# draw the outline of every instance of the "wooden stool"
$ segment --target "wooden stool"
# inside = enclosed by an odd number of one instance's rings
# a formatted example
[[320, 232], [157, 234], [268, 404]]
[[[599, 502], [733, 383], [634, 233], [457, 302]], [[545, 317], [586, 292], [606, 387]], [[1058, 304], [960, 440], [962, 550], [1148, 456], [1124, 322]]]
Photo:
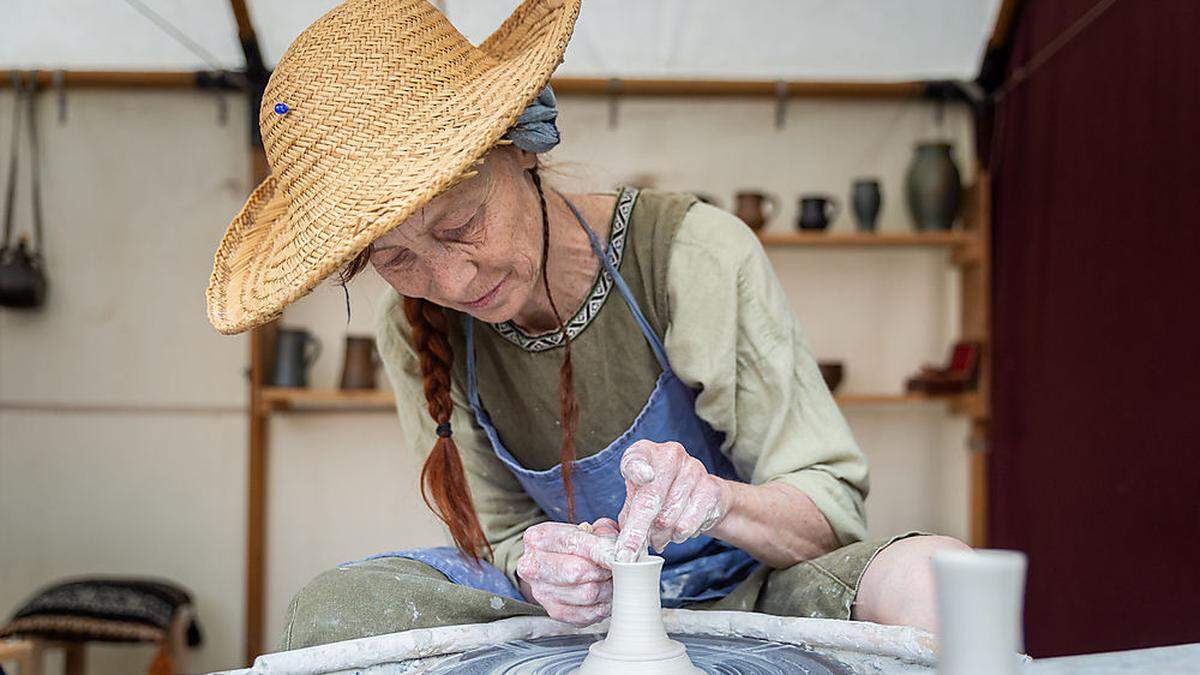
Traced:
[[[15, 675], [44, 675], [44, 656], [47, 651], [55, 649], [63, 649], [65, 657], [64, 675], [86, 675], [85, 646], [90, 642], [100, 642], [100, 640], [70, 641], [35, 638], [0, 640], [0, 663], [15, 662], [18, 667]], [[174, 667], [178, 668], [179, 660], [186, 652], [186, 629], [191, 616], [190, 611], [184, 610], [176, 613], [172, 620], [166, 639], [167, 655]]]
[[0, 666], [9, 663], [16, 663], [19, 669], [18, 675], [25, 675], [30, 672], [40, 675], [40, 655], [35, 659], [35, 642], [28, 640], [18, 639], [0, 640]]

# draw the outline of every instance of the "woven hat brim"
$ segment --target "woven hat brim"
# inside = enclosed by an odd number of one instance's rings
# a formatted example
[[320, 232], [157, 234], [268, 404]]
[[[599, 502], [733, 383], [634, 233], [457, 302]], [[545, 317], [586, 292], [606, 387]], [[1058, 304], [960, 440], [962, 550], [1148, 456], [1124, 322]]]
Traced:
[[320, 282], [347, 263], [371, 243], [443, 191], [454, 185], [496, 145], [527, 105], [545, 87], [562, 58], [579, 12], [579, 0], [526, 0], [479, 48], [494, 64], [456, 90], [456, 96], [440, 98], [431, 117], [448, 121], [409, 134], [414, 146], [438, 149], [434, 161], [400, 161], [384, 152], [370, 166], [332, 184], [327, 192], [288, 197], [273, 174], [258, 185], [231, 223], [218, 248], [206, 294], [208, 321], [222, 334], [235, 334], [275, 319], [289, 305], [312, 291]]

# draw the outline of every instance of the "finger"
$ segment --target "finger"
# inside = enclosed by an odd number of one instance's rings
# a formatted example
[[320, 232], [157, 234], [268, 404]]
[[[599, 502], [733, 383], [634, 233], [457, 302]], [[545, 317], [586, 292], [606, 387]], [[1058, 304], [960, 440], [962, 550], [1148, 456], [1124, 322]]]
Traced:
[[685, 541], [700, 532], [703, 525], [715, 518], [719, 499], [719, 489], [710, 489], [706, 486], [694, 494], [688, 507], [675, 523], [671, 537], [672, 541], [679, 542]]
[[613, 585], [611, 580], [600, 582], [592, 582], [563, 586], [558, 586], [547, 584], [542, 585], [545, 594], [560, 604], [576, 606], [588, 606], [611, 601]]
[[688, 461], [677, 474], [672, 484], [659, 514], [652, 524], [650, 535], [650, 544], [660, 553], [671, 539], [677, 522], [688, 507], [697, 488], [708, 476], [707, 471], [699, 461]]
[[636, 559], [641, 549], [646, 545], [652, 522], [659, 513], [662, 502], [660, 494], [650, 487], [644, 487], [634, 494], [626, 519], [622, 527], [616, 543], [615, 557], [618, 562], [629, 562]]
[[620, 464], [620, 471], [623, 477], [635, 485], [646, 485], [653, 481], [655, 477], [654, 461], [655, 451], [658, 444], [647, 440], [639, 440], [627, 448], [623, 454]]
[[623, 528], [626, 521], [631, 501], [631, 497], [636, 491], [636, 486], [629, 480], [625, 478], [625, 498], [618, 516], [618, 529]]
[[581, 628], [595, 623], [608, 616], [611, 611], [611, 603], [604, 603], [586, 607], [579, 607], [567, 605], [555, 605], [551, 607], [544, 606], [551, 618], [568, 623]]
[[603, 518], [596, 521], [593, 525], [593, 532], [599, 539], [599, 545], [602, 549], [600, 556], [599, 564], [610, 569], [615, 558], [615, 547], [617, 538], [619, 535], [619, 529], [616, 522], [608, 518]]
[[537, 551], [533, 554], [527, 553], [518, 560], [517, 575], [529, 582], [543, 582], [562, 586], [590, 582], [604, 581], [611, 578], [611, 571], [585, 558], [579, 556], [541, 551]]
[[[653, 520], [660, 514], [664, 499], [680, 468], [688, 456], [685, 449], [679, 443], [671, 442], [659, 444], [640, 440], [628, 449], [622, 459], [622, 472], [626, 477], [627, 493], [620, 533], [616, 548], [616, 560], [623, 562], [634, 561], [647, 543]], [[653, 464], [653, 479], [647, 483], [635, 484], [645, 478], [638, 467], [643, 460]]]
[[619, 535], [619, 527], [617, 522], [610, 518], [605, 517], [597, 520], [592, 524], [593, 528], [593, 532], [596, 536], [604, 538], [611, 537], [615, 537]]
[[527, 529], [523, 537], [526, 546], [541, 551], [578, 556], [589, 560], [597, 564], [606, 565], [612, 554], [613, 543], [570, 524], [556, 523], [557, 527], [541, 526]]

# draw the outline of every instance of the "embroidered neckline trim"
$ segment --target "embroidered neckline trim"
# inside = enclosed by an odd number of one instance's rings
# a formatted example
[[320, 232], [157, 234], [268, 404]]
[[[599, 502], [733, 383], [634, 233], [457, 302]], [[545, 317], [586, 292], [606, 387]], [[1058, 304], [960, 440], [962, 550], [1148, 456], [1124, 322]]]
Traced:
[[[615, 270], [620, 268], [628, 233], [628, 222], [639, 191], [631, 187], [622, 187], [617, 197], [607, 245], [604, 252]], [[603, 305], [613, 287], [613, 278], [602, 264], [589, 296], [578, 311], [565, 325], [567, 337], [572, 340], [589, 325]], [[559, 331], [530, 336], [510, 321], [497, 324], [487, 324], [501, 336], [527, 352], [541, 352], [563, 345], [563, 333]]]

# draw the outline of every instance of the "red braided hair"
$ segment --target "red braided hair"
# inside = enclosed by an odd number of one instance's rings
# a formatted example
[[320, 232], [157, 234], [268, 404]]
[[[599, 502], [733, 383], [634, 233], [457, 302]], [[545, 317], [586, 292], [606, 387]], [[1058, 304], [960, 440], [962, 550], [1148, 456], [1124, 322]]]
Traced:
[[[449, 342], [447, 321], [441, 307], [424, 299], [404, 297], [404, 312], [412, 330], [412, 345], [419, 358], [428, 413], [438, 427], [438, 437], [422, 468], [420, 480], [423, 499], [429, 509], [445, 523], [458, 549], [466, 556], [477, 559], [491, 556], [492, 549], [482, 529], [473, 502], [458, 448], [451, 435], [449, 424], [453, 408], [450, 375], [453, 362], [453, 351]], [[573, 383], [570, 339], [550, 292], [547, 269], [549, 245], [549, 224], [544, 193], [538, 169], [533, 167], [531, 173], [539, 198], [543, 221], [542, 280], [558, 329], [563, 335], [564, 355], [560, 373], [559, 391], [562, 438], [560, 457], [568, 520], [574, 521], [572, 482], [572, 466], [575, 458], [574, 439], [580, 413]], [[374, 247], [370, 246], [347, 265], [340, 275], [343, 284], [365, 268]]]

